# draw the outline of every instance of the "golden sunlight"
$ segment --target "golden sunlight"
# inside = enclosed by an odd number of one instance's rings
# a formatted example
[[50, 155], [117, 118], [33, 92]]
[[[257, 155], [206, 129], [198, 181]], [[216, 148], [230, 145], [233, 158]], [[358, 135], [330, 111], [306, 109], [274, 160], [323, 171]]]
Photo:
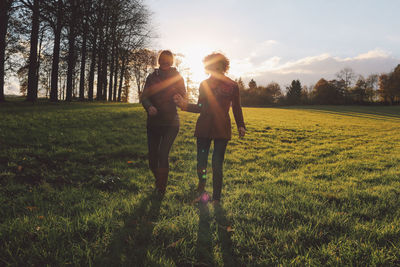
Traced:
[[202, 61], [205, 56], [213, 52], [213, 50], [205, 45], [195, 45], [181, 50], [184, 56], [182, 59], [182, 65], [178, 68], [185, 71], [182, 74], [186, 79], [188, 75], [194, 84], [197, 85], [203, 80], [209, 76], [205, 72], [203, 63]]

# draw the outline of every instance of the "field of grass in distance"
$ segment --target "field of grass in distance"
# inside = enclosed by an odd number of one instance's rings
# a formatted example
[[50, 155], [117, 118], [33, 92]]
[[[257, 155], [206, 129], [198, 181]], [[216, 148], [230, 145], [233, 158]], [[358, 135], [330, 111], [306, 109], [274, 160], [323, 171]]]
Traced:
[[[193, 135], [197, 115], [180, 112], [181, 128], [170, 155], [171, 171], [166, 195], [162, 201], [153, 196], [153, 179], [147, 167], [147, 149], [145, 124], [146, 114], [140, 105], [92, 103], [88, 104], [6, 104], [0, 105], [0, 265], [68, 265], [183, 266], [342, 265], [367, 266], [400, 265], [400, 107], [350, 107], [316, 106], [281, 108], [243, 108], [248, 131], [244, 139], [237, 139], [237, 131], [233, 129], [233, 138], [228, 146], [224, 168], [223, 203], [219, 206], [193, 204], [196, 184], [196, 144]], [[212, 192], [211, 175], [208, 179], [207, 190]]]

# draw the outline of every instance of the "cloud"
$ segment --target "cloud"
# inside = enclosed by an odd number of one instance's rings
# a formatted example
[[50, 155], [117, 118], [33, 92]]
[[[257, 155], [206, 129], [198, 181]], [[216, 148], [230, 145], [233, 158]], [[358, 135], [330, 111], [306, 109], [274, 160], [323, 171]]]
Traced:
[[330, 79], [334, 79], [337, 72], [346, 67], [352, 68], [355, 73], [365, 76], [375, 73], [383, 73], [392, 71], [400, 62], [400, 59], [392, 57], [388, 52], [379, 49], [375, 49], [362, 54], [357, 55], [353, 57], [342, 58], [333, 56], [327, 53], [314, 56], [307, 57], [292, 61], [282, 62], [282, 59], [278, 57], [272, 57], [256, 64], [249, 58], [233, 61], [231, 74], [236, 77], [242, 77], [246, 82], [252, 78], [256, 80], [258, 84], [266, 84], [272, 81], [277, 82], [283, 86], [288, 84], [295, 79], [299, 79], [302, 83], [307, 85], [316, 83], [321, 78]]
[[262, 41], [262, 45], [267, 46], [275, 45], [279, 43], [278, 42], [277, 40], [267, 40], [263, 42]]
[[266, 40], [256, 43], [255, 43], [244, 41], [241, 42], [241, 51], [246, 51], [246, 55], [251, 55], [245, 59], [255, 65], [263, 64], [264, 59], [270, 57], [271, 57], [277, 53], [277, 49], [279, 48], [279, 42], [276, 40], [269, 39], [271, 40]]
[[[361, 54], [355, 57], [354, 59], [357, 60], [369, 59], [380, 58], [389, 58], [390, 56], [390, 54], [380, 49], [376, 49], [374, 50], [368, 51], [367, 53]], [[354, 60], [351, 58], [345, 59], [348, 60]]]
[[391, 42], [396, 43], [400, 43], [400, 35], [390, 35], [386, 36], [387, 37], [385, 38]]

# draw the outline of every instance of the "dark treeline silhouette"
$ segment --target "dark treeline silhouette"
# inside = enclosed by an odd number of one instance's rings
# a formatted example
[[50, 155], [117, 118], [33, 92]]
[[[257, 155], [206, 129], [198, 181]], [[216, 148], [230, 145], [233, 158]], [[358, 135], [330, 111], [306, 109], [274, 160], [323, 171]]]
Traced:
[[373, 73], [366, 78], [360, 75], [356, 75], [351, 68], [344, 68], [336, 74], [336, 79], [330, 80], [320, 79], [315, 85], [309, 86], [302, 86], [300, 80], [293, 80], [290, 85], [286, 87], [286, 94], [283, 93], [278, 83], [272, 82], [265, 86], [258, 86], [256, 82], [252, 78], [246, 88], [241, 78], [237, 80], [240, 89], [242, 105], [247, 106], [287, 105], [308, 105], [312, 104], [327, 105], [348, 105], [359, 104], [363, 105], [368, 104], [400, 104], [400, 64], [391, 72], [378, 75]]
[[2, 0], [0, 6], [0, 101], [4, 101], [4, 80], [7, 74], [17, 73], [20, 84], [20, 91], [28, 101], [36, 101], [39, 91], [52, 101], [64, 100], [69, 101], [73, 99], [90, 100], [127, 101], [130, 84], [133, 77], [142, 88], [143, 76], [148, 73], [143, 70], [148, 66], [149, 58], [154, 59], [154, 53], [144, 49], [150, 36], [149, 23], [149, 13], [141, 0]]
[[280, 85], [274, 82], [269, 83], [267, 86], [258, 86], [256, 82], [252, 79], [249, 83], [246, 89], [243, 82], [240, 78], [238, 81], [239, 89], [241, 96], [241, 101], [243, 105], [248, 106], [257, 106], [277, 104], [282, 102], [282, 97], [283, 97]]

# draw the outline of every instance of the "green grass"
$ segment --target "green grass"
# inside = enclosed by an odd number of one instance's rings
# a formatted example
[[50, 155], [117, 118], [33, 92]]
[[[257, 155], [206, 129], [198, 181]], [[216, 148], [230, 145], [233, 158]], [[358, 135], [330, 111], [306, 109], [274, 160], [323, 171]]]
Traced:
[[[181, 113], [181, 129], [170, 155], [171, 171], [166, 195], [162, 201], [152, 195], [153, 179], [147, 167], [147, 151], [145, 126], [146, 116], [141, 106], [125, 104], [45, 104], [7, 103], [0, 105], [0, 265], [11, 265], [158, 266], [262, 266], [274, 265], [389, 266], [400, 265], [400, 107], [347, 107], [317, 106], [282, 108], [244, 108], [248, 132], [244, 139], [238, 139], [236, 129], [227, 150], [224, 169], [223, 203], [218, 207], [193, 204], [196, 182], [196, 162], [194, 130], [197, 114]], [[210, 176], [207, 190], [212, 191]]]

